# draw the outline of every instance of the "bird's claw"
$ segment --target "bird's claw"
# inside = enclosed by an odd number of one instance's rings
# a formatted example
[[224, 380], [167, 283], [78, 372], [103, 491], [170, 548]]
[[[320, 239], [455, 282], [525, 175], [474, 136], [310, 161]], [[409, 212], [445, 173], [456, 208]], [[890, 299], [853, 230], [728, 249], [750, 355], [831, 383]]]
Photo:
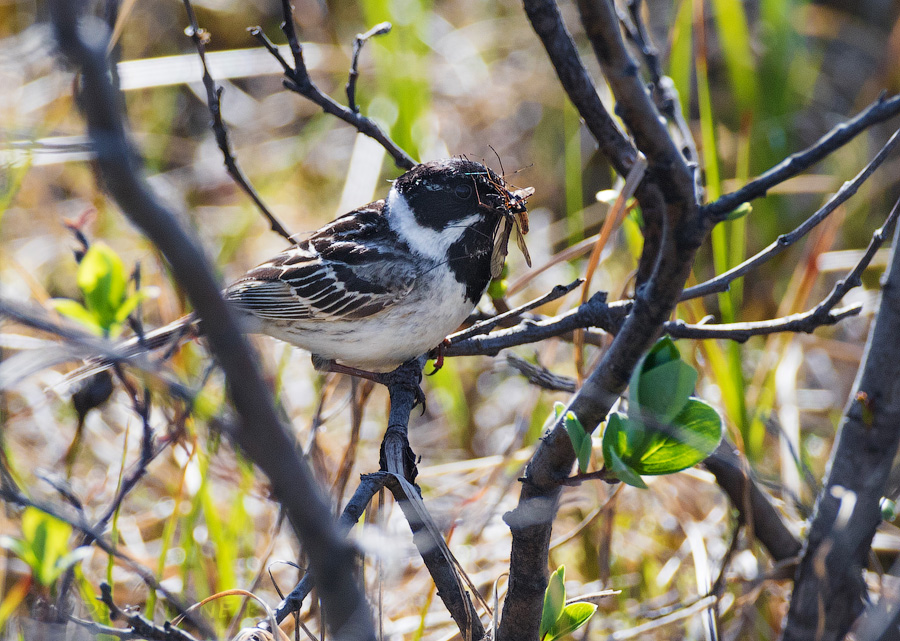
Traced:
[[431, 376], [437, 373], [444, 365], [444, 351], [451, 346], [451, 342], [449, 338], [445, 338], [432, 352], [434, 356], [434, 369], [426, 375]]

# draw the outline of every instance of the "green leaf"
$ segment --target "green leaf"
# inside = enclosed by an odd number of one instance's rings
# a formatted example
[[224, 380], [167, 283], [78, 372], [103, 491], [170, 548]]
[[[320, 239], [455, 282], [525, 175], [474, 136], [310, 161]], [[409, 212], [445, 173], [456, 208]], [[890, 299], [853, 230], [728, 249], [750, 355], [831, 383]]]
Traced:
[[609, 458], [604, 460], [618, 479], [629, 485], [642, 489], [647, 489], [647, 485], [643, 481], [638, 473], [623, 460], [615, 450], [611, 450]]
[[882, 497], [880, 503], [880, 507], [882, 515], [882, 519], [886, 521], [892, 521], [896, 519], [898, 514], [897, 506], [896, 502], [886, 497]]
[[549, 640], [553, 640], [561, 638], [573, 632], [584, 625], [593, 615], [597, 609], [597, 605], [584, 602], [578, 602], [566, 605], [560, 616], [549, 632]]
[[559, 420], [565, 410], [565, 404], [560, 401], [555, 402], [553, 407], [554, 415], [554, 420]]
[[[670, 337], [666, 336], [657, 341], [651, 349], [641, 359], [630, 377], [629, 386], [629, 398], [632, 399], [638, 399], [640, 394], [641, 378], [645, 373], [657, 367], [672, 361], [680, 360], [680, 353]], [[632, 400], [633, 403], [638, 401]]]
[[99, 242], [92, 245], [79, 264], [77, 281], [85, 299], [85, 307], [94, 313], [99, 323], [106, 331], [116, 322], [116, 313], [124, 300], [127, 279], [123, 263], [117, 254], [104, 243]]
[[84, 548], [80, 551], [68, 552], [68, 544], [72, 530], [70, 525], [35, 508], [27, 508], [22, 517], [23, 538], [0, 537], [0, 546], [10, 550], [31, 567], [33, 578], [42, 585], [51, 586], [67, 568], [83, 558], [91, 550]]
[[565, 427], [573, 446], [578, 462], [580, 472], [586, 472], [590, 462], [590, 457], [592, 449], [592, 443], [591, 436], [584, 429], [582, 425], [573, 412], [568, 411], [563, 419]]
[[698, 375], [695, 369], [681, 360], [673, 360], [660, 365], [641, 374], [637, 395], [633, 393], [629, 396], [630, 406], [651, 413], [655, 419], [666, 424], [681, 412], [694, 390]]
[[59, 313], [78, 322], [94, 333], [102, 335], [103, 329], [100, 325], [95, 315], [78, 302], [70, 299], [52, 299], [49, 301], [51, 306]]
[[699, 399], [691, 398], [680, 414], [673, 419], [668, 434], [655, 429], [642, 451], [625, 459], [625, 463], [638, 473], [644, 475], [657, 475], [673, 473], [695, 465], [710, 455], [718, 445], [722, 436], [722, 421], [715, 409]]
[[145, 291], [141, 290], [127, 297], [120, 305], [116, 311], [115, 317], [116, 323], [123, 323], [139, 304], [147, 298], [147, 294]]
[[565, 566], [561, 565], [555, 572], [550, 575], [549, 582], [545, 592], [539, 632], [539, 638], [543, 640], [550, 631], [562, 614], [566, 598], [564, 583], [565, 570]]

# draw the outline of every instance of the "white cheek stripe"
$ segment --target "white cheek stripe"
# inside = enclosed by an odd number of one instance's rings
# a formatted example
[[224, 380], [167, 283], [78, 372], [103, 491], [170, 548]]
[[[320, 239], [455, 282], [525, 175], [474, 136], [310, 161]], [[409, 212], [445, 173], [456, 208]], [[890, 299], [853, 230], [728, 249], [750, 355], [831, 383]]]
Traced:
[[409, 246], [414, 252], [437, 261], [445, 261], [450, 246], [460, 238], [467, 228], [479, 220], [482, 216], [477, 213], [455, 222], [452, 227], [442, 230], [437, 230], [421, 225], [416, 219], [406, 199], [395, 190], [391, 188], [387, 200], [387, 217], [389, 225]]

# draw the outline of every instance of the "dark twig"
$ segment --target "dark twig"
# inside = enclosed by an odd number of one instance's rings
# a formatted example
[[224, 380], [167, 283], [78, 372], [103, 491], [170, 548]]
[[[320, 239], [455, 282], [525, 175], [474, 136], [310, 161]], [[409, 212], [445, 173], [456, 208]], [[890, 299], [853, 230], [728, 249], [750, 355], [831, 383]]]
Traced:
[[609, 160], [616, 172], [623, 176], [627, 175], [637, 156], [637, 149], [619, 128], [600, 100], [595, 84], [581, 60], [574, 42], [564, 23], [554, 0], [525, 0], [524, 7], [532, 26], [542, 42], [563, 88], [583, 119], [588, 129], [597, 141], [603, 153]]
[[382, 22], [372, 28], [363, 34], [357, 34], [353, 44], [351, 65], [346, 86], [346, 92], [348, 100], [348, 108], [354, 113], [359, 114], [359, 108], [355, 100], [356, 86], [359, 77], [358, 66], [358, 61], [364, 44], [371, 38], [375, 36], [388, 34], [393, 26], [388, 22]]
[[811, 333], [821, 326], [833, 325], [849, 317], [857, 315], [862, 311], [862, 306], [857, 304], [841, 308], [835, 310], [824, 301], [812, 309], [804, 312], [770, 320], [724, 324], [687, 324], [679, 320], [667, 322], [664, 326], [665, 333], [674, 338], [699, 339], [719, 339], [730, 340], [740, 343], [746, 342], [750, 337], [789, 332], [796, 333]]
[[806, 150], [794, 154], [736, 191], [725, 195], [701, 208], [703, 215], [720, 221], [730, 212], [742, 204], [763, 196], [773, 187], [798, 174], [821, 160], [873, 125], [891, 118], [900, 113], [900, 95], [888, 99], [883, 95], [855, 117], [835, 127]]
[[567, 285], [557, 285], [548, 293], [540, 297], [508, 311], [477, 323], [466, 329], [456, 333], [448, 337], [452, 345], [453, 341], [462, 341], [473, 336], [487, 334], [498, 325], [510, 318], [514, 318], [562, 297], [574, 289], [582, 283], [583, 279], [578, 279]]
[[195, 641], [195, 637], [186, 632], [172, 626], [167, 622], [162, 626], [158, 626], [138, 614], [125, 615], [130, 619], [137, 618], [141, 621], [126, 628], [118, 628], [104, 625], [91, 621], [69, 616], [68, 620], [82, 628], [94, 637], [108, 636], [128, 641], [132, 640], [171, 641]]
[[[338, 524], [344, 535], [358, 522], [372, 498], [385, 484], [390, 477], [385, 471], [371, 474], [365, 474], [361, 476], [359, 485], [344, 509], [339, 519]], [[276, 621], [280, 624], [290, 613], [299, 611], [302, 606], [303, 601], [315, 585], [312, 577], [308, 572], [290, 593], [277, 606], [274, 613]]]
[[728, 290], [730, 283], [776, 256], [795, 243], [828, 217], [834, 211], [856, 193], [861, 186], [887, 158], [900, 141], [900, 130], [897, 130], [867, 165], [852, 180], [847, 182], [817, 211], [791, 232], [781, 235], [770, 245], [739, 265], [703, 283], [685, 289], [680, 297], [682, 301]]
[[105, 626], [73, 618], [72, 620], [95, 634], [109, 634], [122, 639], [147, 639], [151, 641], [196, 641], [194, 637], [188, 633], [173, 626], [167, 621], [161, 626], [155, 624], [135, 610], [125, 611], [118, 607], [114, 602], [110, 585], [104, 582], [100, 584], [101, 595], [98, 599], [108, 608], [111, 620], [122, 620], [128, 623], [128, 627], [123, 629]]
[[152, 571], [132, 559], [120, 551], [84, 520], [83, 514], [79, 513], [77, 517], [73, 517], [59, 510], [53, 505], [30, 498], [13, 486], [0, 487], [0, 499], [9, 503], [16, 505], [35, 508], [59, 520], [69, 524], [74, 529], [91, 538], [99, 548], [107, 554], [116, 558], [128, 569], [138, 575], [143, 582], [152, 590], [158, 591], [177, 612], [188, 620], [206, 636], [212, 638], [215, 634], [208, 625], [189, 611], [187, 606], [178, 596], [173, 594], [158, 581]]
[[165, 257], [201, 319], [211, 348], [226, 376], [228, 392], [241, 422], [231, 436], [247, 456], [262, 469], [272, 483], [274, 495], [284, 504], [291, 523], [311, 561], [311, 571], [318, 581], [328, 627], [337, 635], [367, 640], [375, 638], [369, 607], [355, 579], [353, 553], [348, 543], [340, 536], [306, 463], [301, 459], [281, 423], [271, 395], [259, 371], [258, 364], [232, 313], [221, 296], [220, 288], [199, 244], [183, 231], [175, 215], [159, 201], [142, 175], [142, 166], [128, 138], [115, 94], [107, 75], [105, 54], [106, 38], [95, 29], [81, 30], [83, 4], [56, 0], [51, 3], [51, 13], [60, 49], [79, 66], [83, 78], [80, 101], [97, 157], [97, 165], [105, 187], [128, 216], [142, 229]]
[[292, 243], [296, 243], [294, 238], [264, 203], [239, 166], [232, 152], [227, 129], [222, 118], [221, 109], [221, 101], [224, 88], [217, 86], [208, 69], [205, 52], [209, 37], [208, 32], [200, 28], [190, 0], [183, 0], [190, 24], [188, 33], [197, 50], [203, 70], [202, 80], [207, 94], [207, 104], [212, 117], [211, 125], [228, 173], [235, 182], [251, 199], [270, 224], [271, 229]]
[[[657, 108], [676, 128], [681, 140], [681, 151], [695, 175], [695, 182], [700, 180], [698, 168], [699, 156], [690, 126], [684, 117], [679, 97], [671, 78], [663, 74], [659, 53], [652, 41], [641, 14], [642, 0], [629, 0], [627, 4], [627, 14], [620, 16], [627, 35], [639, 50], [651, 77], [651, 93]], [[700, 187], [698, 183], [696, 192], [700, 194]]]
[[614, 333], [620, 328], [632, 305], [631, 301], [606, 302], [606, 292], [597, 292], [588, 301], [577, 308], [559, 316], [537, 321], [525, 319], [514, 327], [497, 331], [483, 336], [473, 336], [461, 341], [454, 341], [445, 349], [445, 356], [482, 355], [495, 355], [505, 348], [536, 342], [588, 327], [598, 327]]
[[697, 198], [694, 173], [670, 136], [665, 125], [640, 76], [638, 66], [628, 51], [623, 39], [614, 5], [611, 0], [577, 0], [582, 23], [606, 78], [616, 98], [616, 113], [623, 120], [634, 139], [636, 146], [649, 160], [649, 172], [653, 173], [662, 167], [673, 179], [664, 186], [669, 198], [678, 198], [688, 202], [695, 202]]
[[535, 365], [514, 354], [510, 353], [506, 359], [509, 366], [517, 371], [522, 375], [532, 384], [547, 390], [556, 391], [561, 391], [571, 393], [576, 391], [577, 387], [577, 383], [575, 379], [570, 377], [555, 374], [546, 368], [539, 365]]
[[294, 61], [294, 67], [290, 66], [280, 54], [277, 48], [262, 31], [261, 27], [253, 27], [248, 30], [276, 59], [283, 68], [285, 78], [283, 83], [286, 88], [303, 96], [319, 106], [326, 112], [337, 117], [356, 128], [359, 132], [374, 139], [385, 148], [392, 157], [399, 168], [412, 169], [417, 163], [403, 150], [372, 120], [349, 108], [343, 106], [324, 93], [315, 85], [310, 77], [303, 58], [303, 50], [296, 33], [290, 0], [282, 0], [284, 22], [282, 26]]

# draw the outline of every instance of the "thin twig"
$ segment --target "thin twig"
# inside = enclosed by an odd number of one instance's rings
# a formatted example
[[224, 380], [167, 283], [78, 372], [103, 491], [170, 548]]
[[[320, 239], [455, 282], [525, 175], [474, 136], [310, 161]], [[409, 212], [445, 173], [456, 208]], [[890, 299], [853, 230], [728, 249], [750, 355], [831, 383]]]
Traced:
[[742, 204], [763, 196], [773, 187], [798, 174], [824, 158], [873, 125], [891, 118], [900, 113], [900, 95], [886, 99], [883, 94], [872, 104], [855, 117], [838, 125], [812, 145], [802, 152], [795, 153], [736, 191], [725, 195], [701, 208], [701, 212], [706, 216], [720, 221], [730, 212]]
[[507, 364], [518, 372], [527, 379], [529, 383], [551, 391], [561, 391], [571, 393], [575, 392], [577, 388], [577, 383], [575, 379], [567, 376], [555, 374], [543, 366], [535, 365], [512, 353], [506, 356]]
[[516, 317], [533, 310], [547, 303], [558, 299], [564, 296], [582, 283], [582, 279], [578, 279], [567, 285], [557, 285], [548, 293], [540, 297], [508, 311], [477, 323], [466, 329], [447, 337], [451, 342], [464, 340], [477, 335], [487, 334], [497, 326], [508, 319]]
[[283, 84], [286, 88], [299, 94], [321, 107], [325, 112], [335, 116], [354, 127], [360, 132], [376, 140], [393, 158], [397, 166], [407, 170], [413, 168], [417, 163], [402, 149], [372, 120], [340, 104], [319, 89], [310, 77], [303, 58], [303, 50], [296, 33], [293, 17], [293, 11], [290, 0], [282, 0], [283, 18], [282, 29], [287, 39], [293, 57], [294, 67], [290, 66], [278, 52], [277, 48], [258, 26], [250, 28], [249, 32], [273, 55], [282, 67], [284, 74]]
[[224, 88], [217, 86], [208, 69], [206, 57], [206, 45], [209, 40], [209, 33], [200, 28], [190, 0], [183, 0], [190, 24], [187, 32], [197, 50], [203, 70], [202, 80], [207, 94], [207, 104], [212, 117], [211, 125], [228, 173], [234, 181], [251, 199], [270, 224], [271, 229], [292, 243], [297, 243], [294, 238], [264, 203], [239, 166], [232, 152], [227, 129], [222, 118], [221, 109], [221, 101]]
[[346, 92], [348, 100], [348, 108], [355, 113], [359, 115], [359, 107], [356, 102], [356, 85], [359, 77], [358, 66], [358, 61], [364, 44], [371, 38], [375, 36], [388, 34], [393, 26], [388, 22], [382, 22], [372, 28], [363, 34], [357, 34], [353, 45], [351, 65], [346, 86]]
[[837, 192], [817, 211], [791, 232], [781, 235], [771, 244], [739, 265], [703, 283], [687, 288], [682, 292], [680, 302], [714, 293], [727, 291], [733, 281], [773, 258], [795, 243], [828, 217], [834, 211], [856, 193], [860, 187], [888, 157], [900, 140], [900, 130], [897, 130], [867, 165], [852, 180], [845, 182]]

